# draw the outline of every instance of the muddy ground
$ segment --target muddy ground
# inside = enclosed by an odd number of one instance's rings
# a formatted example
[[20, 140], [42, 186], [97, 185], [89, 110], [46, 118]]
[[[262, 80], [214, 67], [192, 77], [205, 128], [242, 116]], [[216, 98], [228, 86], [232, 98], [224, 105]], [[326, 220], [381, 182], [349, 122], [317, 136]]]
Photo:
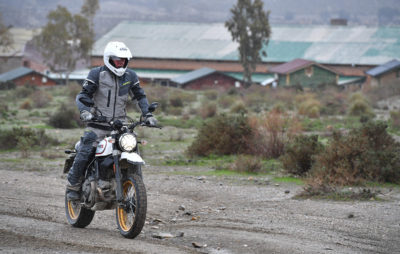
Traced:
[[[64, 209], [64, 195], [65, 177], [61, 172], [63, 162], [62, 158], [43, 163], [33, 163], [33, 160], [26, 159], [16, 164], [12, 158], [16, 155], [2, 153], [0, 167], [0, 253], [400, 253], [400, 192], [398, 188], [384, 188], [380, 197], [381, 201], [353, 201], [299, 200], [293, 199], [294, 195], [302, 190], [301, 186], [283, 183], [277, 184], [266, 177], [216, 176], [202, 176], [172, 172], [192, 172], [188, 167], [165, 167], [148, 165], [144, 169], [144, 178], [148, 194], [148, 208], [146, 224], [142, 233], [135, 240], [128, 240], [120, 236], [115, 221], [114, 211], [97, 212], [91, 224], [85, 229], [74, 228], [67, 224]], [[161, 233], [168, 233], [174, 237], [162, 239], [154, 238]]]

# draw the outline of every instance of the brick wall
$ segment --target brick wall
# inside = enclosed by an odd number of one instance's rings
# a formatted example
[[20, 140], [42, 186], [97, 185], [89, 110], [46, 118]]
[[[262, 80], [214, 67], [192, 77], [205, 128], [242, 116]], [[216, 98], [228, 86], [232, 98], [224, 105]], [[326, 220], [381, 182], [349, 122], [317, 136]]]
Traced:
[[40, 86], [51, 86], [56, 85], [55, 81], [51, 79], [47, 78], [37, 73], [31, 73], [21, 77], [20, 77], [12, 81], [18, 86], [22, 86], [23, 85], [30, 84]]

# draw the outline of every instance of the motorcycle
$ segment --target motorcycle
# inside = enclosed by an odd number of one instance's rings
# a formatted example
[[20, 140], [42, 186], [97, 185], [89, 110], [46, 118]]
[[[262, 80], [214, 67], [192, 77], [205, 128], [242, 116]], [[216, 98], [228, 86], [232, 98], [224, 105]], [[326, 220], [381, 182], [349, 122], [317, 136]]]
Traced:
[[[144, 144], [145, 141], [140, 141], [134, 131], [135, 127], [142, 126], [161, 128], [157, 126], [148, 126], [141, 120], [131, 123], [123, 123], [119, 120], [108, 122], [112, 130], [111, 135], [106, 137], [97, 145], [95, 154], [88, 164], [85, 172], [84, 179], [81, 190], [81, 200], [75, 201], [68, 200], [65, 192], [65, 209], [68, 222], [74, 227], [83, 228], [90, 224], [94, 216], [96, 211], [116, 209], [116, 220], [119, 231], [124, 237], [132, 239], [139, 235], [145, 223], [147, 207], [147, 200], [146, 189], [143, 181], [141, 167], [145, 162], [140, 155], [139, 144]], [[66, 150], [65, 153], [69, 154], [69, 158], [65, 161], [64, 173], [68, 173], [74, 160], [79, 145], [79, 141], [73, 150]], [[107, 122], [105, 118], [100, 115], [90, 121]], [[152, 103], [149, 107], [149, 112], [153, 112], [157, 107], [159, 103]]]

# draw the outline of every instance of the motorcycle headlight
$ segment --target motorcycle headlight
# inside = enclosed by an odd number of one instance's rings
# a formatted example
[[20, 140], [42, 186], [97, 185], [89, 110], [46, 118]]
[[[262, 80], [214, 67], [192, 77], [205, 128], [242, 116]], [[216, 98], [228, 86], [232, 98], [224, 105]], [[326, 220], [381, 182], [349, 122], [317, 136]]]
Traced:
[[121, 135], [119, 139], [119, 145], [123, 151], [128, 152], [129, 152], [133, 151], [137, 144], [137, 142], [136, 137], [132, 134], [128, 133], [124, 133], [126, 134]]

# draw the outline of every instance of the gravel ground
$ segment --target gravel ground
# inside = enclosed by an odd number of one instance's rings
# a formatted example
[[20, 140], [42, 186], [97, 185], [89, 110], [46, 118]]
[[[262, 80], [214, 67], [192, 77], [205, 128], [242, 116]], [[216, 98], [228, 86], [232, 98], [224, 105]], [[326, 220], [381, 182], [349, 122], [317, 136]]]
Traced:
[[[228, 177], [180, 175], [170, 173], [175, 170], [182, 172], [191, 170], [184, 167], [165, 167], [145, 166], [144, 171], [144, 179], [148, 194], [148, 206], [146, 224], [141, 234], [135, 240], [128, 240], [120, 236], [116, 224], [114, 211], [103, 211], [97, 212], [91, 224], [86, 229], [76, 229], [67, 224], [64, 207], [65, 176], [61, 174], [63, 159], [39, 164], [25, 162], [20, 165], [5, 159], [14, 157], [3, 153], [0, 167], [0, 253], [400, 253], [400, 189], [384, 189], [380, 198], [385, 201], [360, 201], [346, 202], [319, 200], [297, 200], [292, 197], [303, 188], [293, 184], [275, 184], [265, 177], [249, 179], [245, 177]], [[157, 239], [166, 235], [169, 238]]]

